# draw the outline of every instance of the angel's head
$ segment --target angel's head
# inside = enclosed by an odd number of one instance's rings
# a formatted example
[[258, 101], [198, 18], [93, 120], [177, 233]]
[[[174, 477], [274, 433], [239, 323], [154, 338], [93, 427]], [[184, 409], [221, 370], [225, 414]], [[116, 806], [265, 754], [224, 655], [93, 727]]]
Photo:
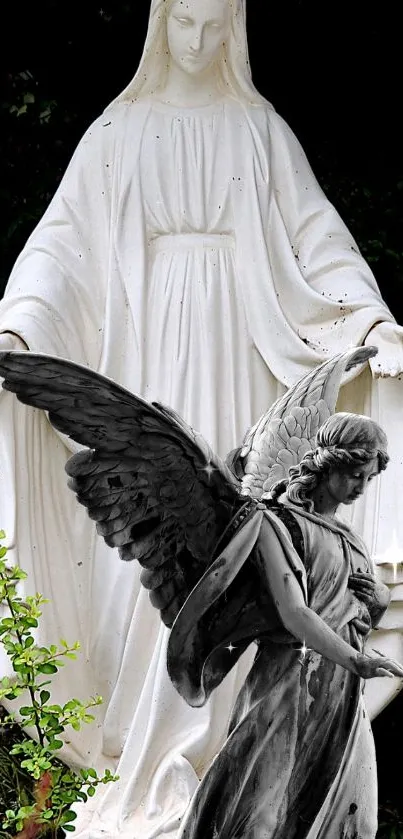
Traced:
[[386, 468], [389, 458], [387, 451], [387, 438], [380, 426], [373, 420], [365, 416], [348, 413], [335, 413], [319, 429], [316, 439], [316, 448], [305, 455], [298, 467], [291, 468], [286, 493], [287, 497], [291, 502], [312, 510], [315, 506], [314, 499], [321, 488], [336, 507], [340, 504], [351, 504], [364, 492], [370, 481]]

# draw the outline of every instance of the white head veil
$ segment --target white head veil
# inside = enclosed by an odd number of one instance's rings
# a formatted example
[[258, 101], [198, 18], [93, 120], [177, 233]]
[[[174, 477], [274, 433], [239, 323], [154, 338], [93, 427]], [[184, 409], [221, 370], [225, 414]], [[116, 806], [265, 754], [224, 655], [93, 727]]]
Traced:
[[[136, 100], [150, 96], [164, 87], [169, 65], [169, 55], [166, 31], [166, 16], [174, 0], [151, 0], [151, 5], [148, 29], [143, 54], [137, 72], [129, 84], [111, 104]], [[248, 53], [246, 22], [246, 0], [227, 0], [231, 11], [231, 24], [229, 38], [222, 48], [222, 54], [220, 62], [220, 85], [223, 93], [248, 102], [258, 104], [266, 101], [258, 92], [252, 82]]]

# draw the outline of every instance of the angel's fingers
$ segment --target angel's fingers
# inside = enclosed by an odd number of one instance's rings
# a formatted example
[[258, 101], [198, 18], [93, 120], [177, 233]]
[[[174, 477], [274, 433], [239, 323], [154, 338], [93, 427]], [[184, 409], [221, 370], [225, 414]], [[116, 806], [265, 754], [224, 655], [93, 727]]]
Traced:
[[366, 591], [369, 593], [375, 591], [375, 583], [370, 583], [366, 581], [353, 580], [349, 582], [349, 588], [357, 590], [361, 590]]
[[357, 592], [356, 590], [355, 595], [360, 602], [367, 606], [367, 607], [372, 605], [373, 603], [373, 599], [370, 595], [363, 592]]
[[403, 678], [403, 667], [397, 662], [393, 660], [387, 660], [382, 663], [382, 667], [387, 669], [390, 675], [393, 675], [398, 677]]
[[357, 618], [352, 621], [352, 622], [354, 626], [359, 633], [364, 635], [365, 634], [369, 631], [370, 627], [370, 626], [369, 622]]
[[376, 669], [375, 674], [376, 677], [386, 677], [393, 678], [393, 673], [383, 667], [380, 667]]
[[347, 584], [351, 587], [353, 586], [355, 587], [364, 588], [372, 591], [376, 588], [377, 584], [375, 581], [364, 580], [356, 579], [349, 579], [349, 583]]

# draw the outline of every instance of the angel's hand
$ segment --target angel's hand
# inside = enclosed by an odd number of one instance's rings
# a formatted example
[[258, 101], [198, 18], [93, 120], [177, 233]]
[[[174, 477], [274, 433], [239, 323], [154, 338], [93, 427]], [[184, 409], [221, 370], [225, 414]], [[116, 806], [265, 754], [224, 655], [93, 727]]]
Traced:
[[403, 327], [400, 326], [393, 322], [383, 322], [375, 325], [368, 334], [364, 342], [365, 346], [375, 346], [378, 350], [378, 354], [369, 360], [370, 367], [374, 378], [396, 377], [403, 372]]
[[24, 351], [28, 350], [28, 347], [24, 341], [20, 337], [13, 333], [5, 331], [5, 332], [0, 333], [0, 351]]
[[359, 654], [355, 660], [355, 668], [357, 675], [364, 679], [367, 679], [377, 677], [391, 677], [396, 676], [403, 679], [403, 667], [396, 661], [382, 657], [373, 658], [365, 655]]
[[348, 584], [349, 587], [360, 601], [365, 604], [371, 616], [383, 613], [389, 605], [390, 597], [390, 593], [388, 587], [371, 574], [362, 572], [358, 572], [349, 576]]
[[360, 635], [364, 636], [368, 635], [373, 627], [373, 625], [369, 611], [366, 605], [361, 601], [360, 608], [360, 614], [354, 618], [351, 622], [352, 624]]

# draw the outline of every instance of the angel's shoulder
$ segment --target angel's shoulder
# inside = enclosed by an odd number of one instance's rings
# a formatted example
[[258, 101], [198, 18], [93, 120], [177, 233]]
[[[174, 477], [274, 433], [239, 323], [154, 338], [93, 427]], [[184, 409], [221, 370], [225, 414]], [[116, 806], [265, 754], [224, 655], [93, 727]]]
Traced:
[[301, 527], [291, 509], [280, 501], [275, 501], [273, 502], [268, 502], [267, 505], [270, 512], [277, 516], [286, 528], [289, 534], [294, 547], [302, 561], [304, 558], [304, 541]]

